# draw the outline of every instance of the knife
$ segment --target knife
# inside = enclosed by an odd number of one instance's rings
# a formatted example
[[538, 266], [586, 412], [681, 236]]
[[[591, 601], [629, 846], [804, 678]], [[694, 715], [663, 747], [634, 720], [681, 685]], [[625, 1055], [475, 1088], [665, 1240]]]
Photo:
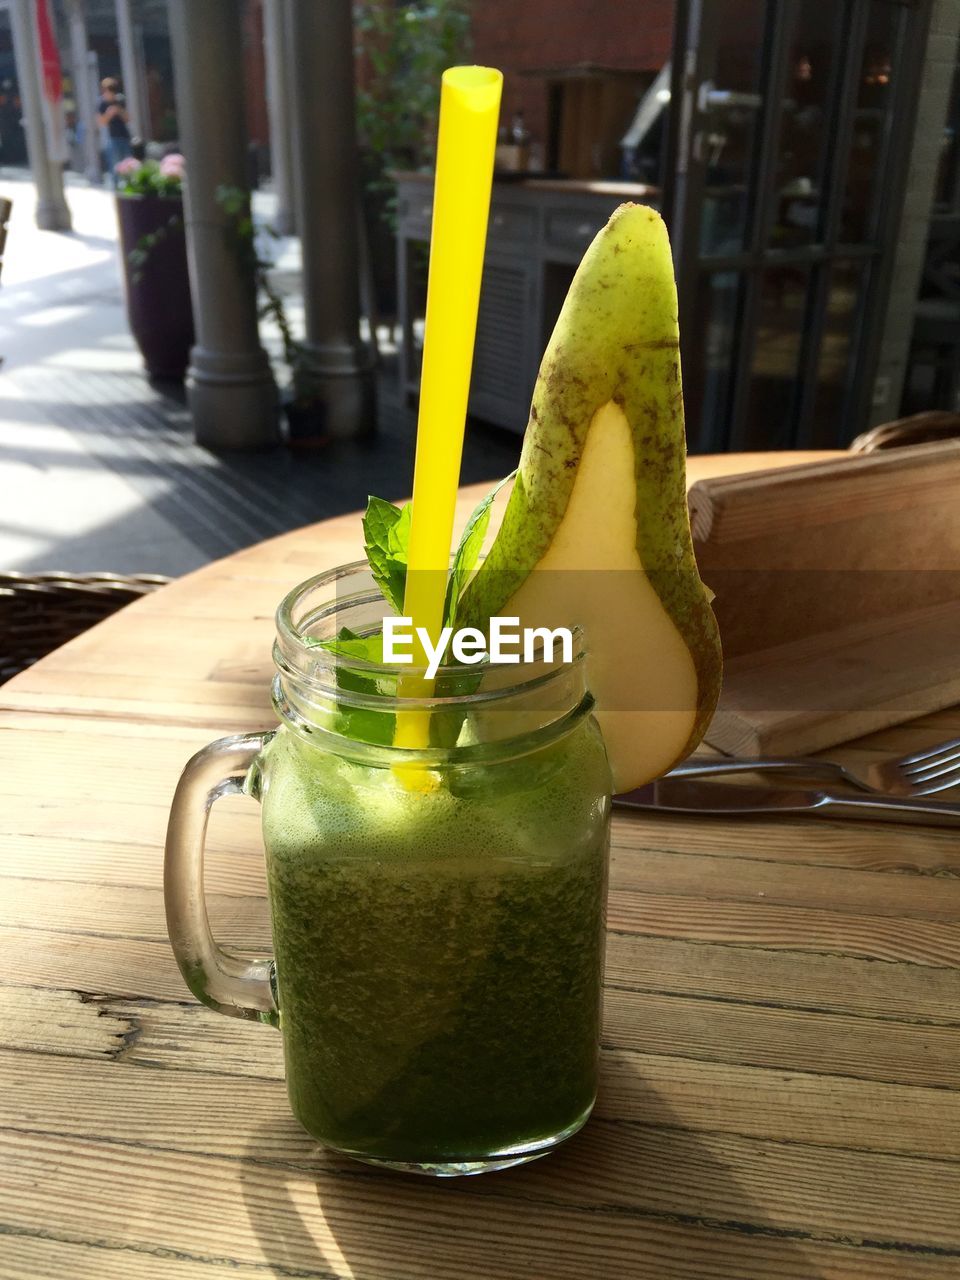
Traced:
[[647, 811], [704, 816], [756, 816], [760, 817], [801, 816], [850, 819], [939, 826], [960, 826], [960, 806], [931, 800], [884, 797], [855, 797], [835, 794], [820, 790], [787, 789], [668, 777], [612, 799], [616, 807]]

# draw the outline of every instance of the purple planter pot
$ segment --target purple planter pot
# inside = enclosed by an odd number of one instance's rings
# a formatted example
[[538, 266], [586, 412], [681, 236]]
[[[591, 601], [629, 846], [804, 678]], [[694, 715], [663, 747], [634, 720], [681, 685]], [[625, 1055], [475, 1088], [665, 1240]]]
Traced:
[[288, 429], [287, 440], [288, 446], [294, 450], [313, 450], [325, 447], [331, 442], [326, 430], [326, 411], [323, 405], [315, 402], [307, 405], [299, 404], [289, 396], [284, 398], [283, 407]]
[[[146, 369], [150, 377], [158, 380], [183, 382], [194, 340], [194, 331], [183, 223], [183, 210], [181, 197], [119, 194], [117, 198], [120, 243], [130, 329], [143, 356]], [[130, 261], [131, 252], [137, 249], [144, 237], [162, 231], [160, 239], [148, 248], [145, 262], [137, 264]]]

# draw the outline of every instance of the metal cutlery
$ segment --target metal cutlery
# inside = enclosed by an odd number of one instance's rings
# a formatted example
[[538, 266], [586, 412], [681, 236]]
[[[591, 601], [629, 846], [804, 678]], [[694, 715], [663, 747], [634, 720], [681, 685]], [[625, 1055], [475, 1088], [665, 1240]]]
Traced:
[[785, 758], [694, 758], [684, 762], [671, 771], [668, 778], [706, 778], [746, 772], [795, 776], [816, 781], [844, 783], [866, 793], [898, 797], [913, 797], [930, 795], [960, 784], [960, 738], [900, 758], [869, 766], [865, 780], [837, 762], [805, 757]]
[[960, 805], [929, 800], [872, 796], [847, 796], [823, 791], [754, 786], [728, 785], [722, 782], [670, 775], [635, 791], [614, 797], [614, 806], [646, 811], [703, 816], [804, 816], [921, 824], [935, 826], [960, 826]]
[[894, 795], [929, 795], [960, 784], [960, 737], [922, 751], [868, 767], [868, 777], [879, 791]]

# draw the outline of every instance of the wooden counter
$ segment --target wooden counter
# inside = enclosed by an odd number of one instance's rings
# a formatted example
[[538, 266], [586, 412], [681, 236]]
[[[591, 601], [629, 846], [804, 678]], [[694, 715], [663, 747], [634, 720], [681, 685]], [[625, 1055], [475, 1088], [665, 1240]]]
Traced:
[[[482, 419], [521, 433], [526, 427], [532, 390], [541, 358], [575, 270], [586, 248], [620, 203], [630, 200], [658, 206], [658, 189], [636, 183], [531, 179], [495, 182], [490, 214], [469, 412]], [[401, 377], [407, 393], [419, 391], [420, 350], [426, 253], [432, 218], [433, 186], [431, 175], [397, 173], [398, 308], [402, 326]]]

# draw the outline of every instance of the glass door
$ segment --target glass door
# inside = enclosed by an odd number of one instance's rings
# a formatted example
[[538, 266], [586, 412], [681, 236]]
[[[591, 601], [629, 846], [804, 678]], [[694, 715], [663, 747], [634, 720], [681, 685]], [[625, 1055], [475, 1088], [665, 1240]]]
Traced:
[[873, 374], [924, 45], [928, 6], [895, 0], [679, 0], [675, 33], [665, 202], [677, 266], [689, 441], [694, 452], [843, 445], [861, 430], [870, 404]]

